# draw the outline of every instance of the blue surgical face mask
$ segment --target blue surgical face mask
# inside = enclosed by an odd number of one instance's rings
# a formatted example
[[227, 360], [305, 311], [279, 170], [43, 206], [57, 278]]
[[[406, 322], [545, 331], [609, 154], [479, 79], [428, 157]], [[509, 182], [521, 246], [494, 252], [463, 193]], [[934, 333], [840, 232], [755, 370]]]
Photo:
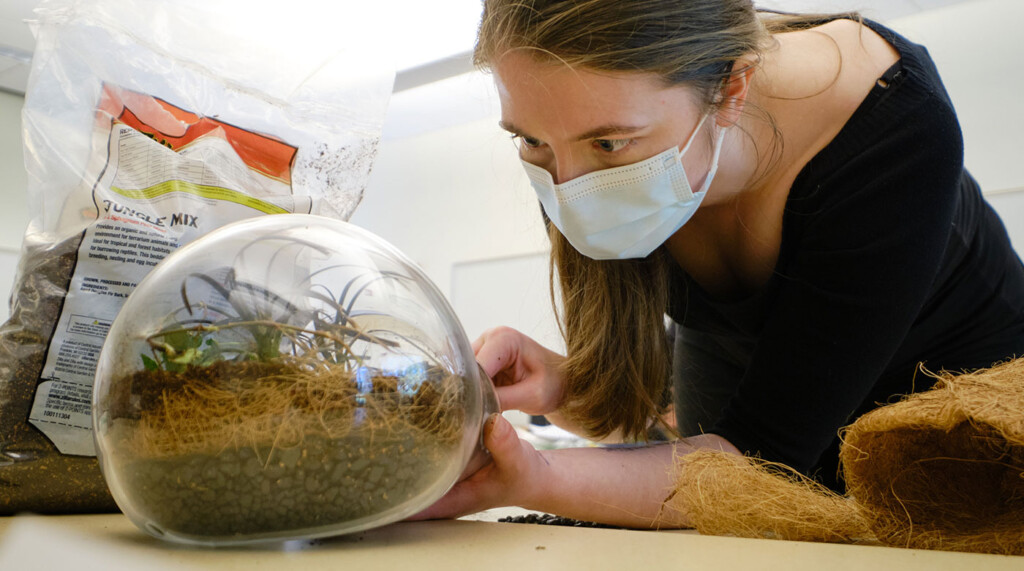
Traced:
[[726, 128], [721, 129], [716, 140], [710, 169], [700, 190], [692, 191], [681, 161], [708, 116], [704, 115], [680, 152], [674, 147], [647, 159], [633, 164], [591, 172], [561, 184], [554, 184], [552, 175], [546, 170], [523, 160], [523, 165], [548, 217], [575, 248], [586, 256], [597, 260], [643, 258], [663, 243], [692, 217], [703, 199], [717, 170], [719, 157]]

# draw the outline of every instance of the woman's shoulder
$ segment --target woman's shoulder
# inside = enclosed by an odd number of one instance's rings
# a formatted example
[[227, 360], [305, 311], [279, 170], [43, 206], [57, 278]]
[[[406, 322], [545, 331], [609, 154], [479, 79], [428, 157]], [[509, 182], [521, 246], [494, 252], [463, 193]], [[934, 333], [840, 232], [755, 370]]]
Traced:
[[837, 19], [813, 28], [779, 35], [779, 48], [765, 58], [764, 78], [758, 92], [758, 104], [772, 116], [781, 133], [784, 144], [778, 183], [787, 188], [799, 171], [838, 137], [857, 112], [889, 68], [900, 59], [900, 52], [875, 31], [854, 20]]
[[803, 85], [802, 93], [785, 93], [790, 97], [777, 97], [769, 91], [765, 100], [785, 137], [785, 144], [793, 147], [790, 157], [793, 173], [824, 153], [831, 154], [838, 148], [848, 151], [843, 160], [859, 152], [856, 147], [885, 136], [885, 131], [900, 123], [904, 115], [923, 105], [939, 104], [950, 112], [934, 118], [941, 122], [916, 125], [926, 131], [933, 128], [948, 132], [950, 117], [955, 123], [955, 116], [938, 74], [925, 49], [908, 41], [884, 26], [867, 20], [836, 19], [799, 33], [815, 39], [784, 38], [781, 43], [777, 78], [769, 78], [768, 89], [778, 89], [785, 85]]
[[[938, 71], [926, 48], [910, 41], [892, 29], [872, 20], [857, 21], [846, 19], [837, 19], [814, 29], [826, 33], [836, 42], [841, 58], [841, 69], [836, 81], [840, 97], [845, 97], [847, 108], [853, 110], [850, 120], [867, 105], [874, 102], [873, 93], [883, 92], [891, 96], [898, 91], [900, 96], [906, 100], [905, 110], [929, 101], [952, 109], [952, 104], [947, 95]], [[899, 90], [888, 89], [894, 77], [904, 84]]]
[[[932, 61], [923, 47], [912, 43], [880, 24], [867, 21], [838, 20], [824, 25], [836, 36], [837, 44], [847, 44], [844, 49], [847, 54], [864, 53], [861, 61], [846, 56], [844, 63], [851, 68], [843, 108], [847, 111], [836, 117], [827, 140], [807, 154], [792, 189], [800, 196], [800, 187], [813, 191], [825, 184], [848, 183], [862, 189], [894, 172], [920, 173], [922, 169], [946, 170], [950, 184], [958, 180], [962, 164], [963, 141], [955, 111]], [[862, 42], [872, 43], [883, 42], [891, 51], [886, 55], [876, 47], [859, 47]], [[890, 186], [884, 192], [894, 192]]]
[[812, 29], [817, 32], [828, 35], [835, 43], [842, 58], [841, 74], [839, 79], [843, 79], [842, 74], [848, 74], [856, 84], [865, 78], [871, 83], [901, 57], [900, 51], [895, 45], [867, 23], [848, 19], [837, 19]]

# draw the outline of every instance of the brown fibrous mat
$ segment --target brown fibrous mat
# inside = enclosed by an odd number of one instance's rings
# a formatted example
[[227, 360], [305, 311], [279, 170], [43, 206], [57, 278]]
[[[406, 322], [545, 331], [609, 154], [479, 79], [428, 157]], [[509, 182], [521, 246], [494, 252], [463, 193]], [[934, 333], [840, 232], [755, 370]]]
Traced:
[[368, 379], [369, 390], [362, 393], [351, 368], [309, 364], [309, 360], [284, 357], [268, 361], [220, 361], [207, 366], [190, 366], [183, 371], [141, 370], [112, 383], [110, 418], [132, 421], [118, 452], [147, 457], [162, 457], [198, 453], [217, 453], [228, 448], [267, 446], [289, 448], [301, 445], [304, 438], [310, 436], [334, 439], [356, 434], [367, 439], [397, 433], [420, 432], [443, 444], [461, 440], [463, 420], [463, 379], [450, 374], [436, 382], [425, 381], [413, 390], [400, 390], [401, 378], [379, 374]]
[[965, 374], [939, 373], [934, 388], [867, 413], [843, 431], [840, 457], [848, 494], [840, 496], [787, 467], [754, 458], [745, 458], [718, 451], [700, 451], [679, 457], [676, 463], [676, 484], [664, 507], [686, 518], [702, 534], [845, 543], [876, 543], [901, 547], [1018, 555], [1024, 554], [1024, 358]]

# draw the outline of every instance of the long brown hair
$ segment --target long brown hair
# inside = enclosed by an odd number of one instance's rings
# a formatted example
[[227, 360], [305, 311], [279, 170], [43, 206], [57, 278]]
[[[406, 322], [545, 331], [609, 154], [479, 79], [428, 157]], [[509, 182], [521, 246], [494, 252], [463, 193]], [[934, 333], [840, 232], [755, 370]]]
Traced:
[[[750, 0], [486, 0], [473, 62], [485, 69], [510, 50], [528, 49], [539, 59], [592, 70], [654, 73], [672, 85], [686, 84], [693, 89], [707, 112], [718, 104], [720, 87], [733, 71], [733, 63], [742, 56], [761, 53], [773, 43], [772, 33], [806, 28], [822, 22], [822, 15], [759, 15]], [[667, 255], [662, 247], [643, 260], [596, 261], [581, 255], [550, 222], [552, 299], [557, 274], [563, 305], [559, 321], [568, 352], [562, 370], [566, 384], [560, 412], [596, 439], [619, 431], [625, 439], [644, 440], [652, 421], [661, 413], [672, 363], [663, 319], [668, 303]]]

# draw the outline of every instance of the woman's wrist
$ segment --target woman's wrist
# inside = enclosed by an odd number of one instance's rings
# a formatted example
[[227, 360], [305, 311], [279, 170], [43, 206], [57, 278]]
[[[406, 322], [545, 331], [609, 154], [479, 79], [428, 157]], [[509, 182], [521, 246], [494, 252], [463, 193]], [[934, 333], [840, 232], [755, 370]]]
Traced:
[[678, 527], [684, 522], [659, 521], [662, 503], [670, 490], [672, 483], [669, 469], [675, 454], [675, 444], [666, 443], [655, 447], [617, 448], [576, 448], [540, 451], [538, 457], [540, 465], [533, 468], [529, 479], [516, 493], [513, 504], [531, 510], [551, 513], [577, 519], [636, 528], [649, 528], [653, 526]]
[[552, 490], [556, 487], [557, 476], [553, 471], [550, 461], [546, 455], [552, 451], [545, 450], [537, 452], [536, 456], [532, 459], [530, 468], [527, 477], [516, 483], [516, 490], [510, 504], [526, 509], [538, 511], [551, 511], [544, 506], [550, 506]]
[[690, 524], [680, 513], [664, 509], [663, 505], [674, 485], [673, 464], [682, 456], [700, 448], [718, 449], [738, 453], [734, 446], [720, 436], [709, 434], [694, 438], [646, 446], [599, 448], [576, 448], [541, 451], [531, 459], [531, 467], [523, 479], [517, 482], [511, 503], [530, 510], [547, 512], [577, 519], [636, 528], [671, 528], [686, 527]]

